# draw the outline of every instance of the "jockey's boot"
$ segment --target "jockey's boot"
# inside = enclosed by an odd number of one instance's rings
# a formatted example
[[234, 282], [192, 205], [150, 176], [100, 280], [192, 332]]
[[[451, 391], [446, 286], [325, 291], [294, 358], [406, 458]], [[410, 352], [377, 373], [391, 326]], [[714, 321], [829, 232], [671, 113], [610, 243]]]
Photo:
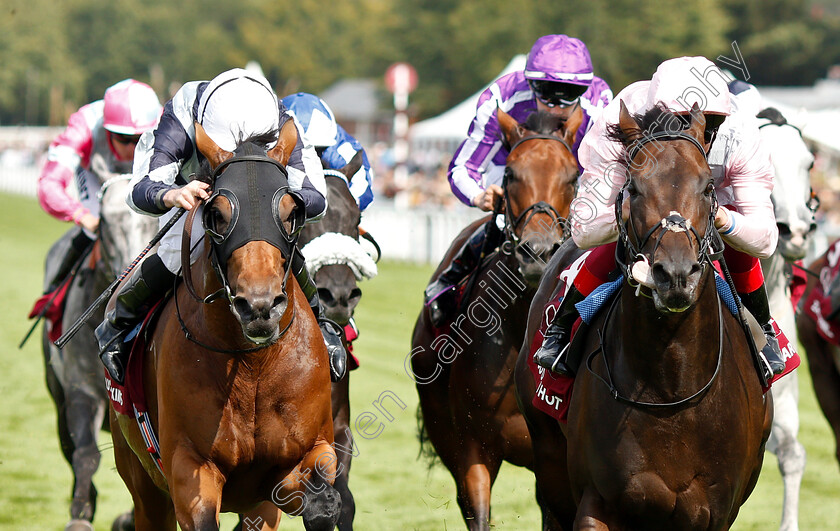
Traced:
[[77, 232], [70, 241], [70, 245], [53, 277], [49, 280], [47, 287], [44, 293], [51, 293], [57, 289], [70, 273], [75, 265], [94, 242], [94, 239], [90, 238], [85, 230], [77, 226]]
[[786, 364], [778, 342], [772, 322], [766, 290], [764, 284], [749, 294], [738, 293], [744, 305], [753, 315], [761, 326], [766, 336], [767, 344], [762, 350], [760, 354], [764, 359], [760, 361], [764, 368], [764, 378], [768, 383], [774, 376], [783, 372]]
[[457, 284], [473, 271], [478, 264], [479, 258], [487, 236], [487, 232], [492, 229], [487, 225], [493, 224], [492, 219], [488, 224], [480, 225], [463, 245], [447, 267], [443, 270], [437, 278], [426, 287], [424, 294], [424, 305], [428, 307], [432, 325], [438, 329], [447, 322], [455, 308], [457, 300]]
[[346, 373], [347, 367], [347, 353], [342, 340], [342, 329], [338, 324], [326, 317], [317, 289], [305, 266], [305, 259], [300, 252], [296, 250], [292, 262], [292, 271], [309, 303], [311, 309], [316, 318], [323, 336], [324, 342], [327, 349], [330, 368], [331, 381], [336, 382], [342, 379]]
[[136, 273], [129, 277], [118, 293], [114, 309], [106, 313], [105, 319], [96, 329], [95, 333], [100, 349], [100, 358], [113, 380], [124, 386], [125, 372], [130, 351], [130, 344], [124, 341], [126, 335], [144, 319], [155, 303], [161, 299], [173, 284], [176, 275], [169, 271], [157, 254], [152, 254], [147, 257]]
[[573, 284], [560, 304], [555, 317], [546, 330], [542, 344], [534, 355], [534, 363], [555, 373], [571, 377], [575, 375], [574, 371], [567, 362], [571, 331], [575, 322], [580, 314], [574, 305], [586, 298]]

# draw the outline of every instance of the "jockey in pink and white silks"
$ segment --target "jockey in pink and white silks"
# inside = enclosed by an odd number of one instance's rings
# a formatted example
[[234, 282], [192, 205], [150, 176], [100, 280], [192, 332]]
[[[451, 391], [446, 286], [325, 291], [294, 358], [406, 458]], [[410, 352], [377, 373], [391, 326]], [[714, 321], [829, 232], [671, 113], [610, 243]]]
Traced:
[[[477, 104], [476, 116], [470, 125], [466, 138], [455, 152], [448, 171], [448, 178], [453, 192], [465, 204], [492, 212], [496, 199], [503, 196], [502, 184], [508, 149], [504, 144], [496, 112], [497, 107], [522, 124], [534, 111], [543, 111], [567, 117], [579, 106], [584, 113], [572, 151], [576, 156], [581, 140], [595, 118], [612, 99], [612, 93], [606, 82], [594, 75], [590, 55], [584, 43], [578, 39], [564, 35], [546, 35], [538, 39], [530, 50], [524, 71], [517, 71], [501, 77], [482, 93]], [[425, 302], [429, 309], [432, 322], [436, 327], [443, 323], [454, 307], [454, 286], [472, 270], [488, 233], [492, 233], [498, 239], [498, 231], [489, 230], [489, 224], [478, 228], [451, 263], [425, 291]]]
[[778, 236], [771, 196], [774, 173], [769, 154], [760, 141], [758, 125], [753, 113], [739, 111], [736, 98], [731, 98], [725, 77], [713, 63], [704, 57], [681, 57], [663, 62], [649, 81], [635, 82], [620, 92], [583, 139], [579, 152], [579, 160], [584, 168], [577, 196], [572, 203], [570, 220], [573, 240], [583, 249], [593, 248], [563, 301], [541, 347], [534, 355], [537, 363], [556, 372], [571, 375], [573, 370], [564, 359], [572, 326], [578, 315], [574, 305], [608, 279], [608, 275], [616, 268], [615, 253], [618, 230], [615, 218], [615, 199], [625, 180], [622, 167], [615, 162], [620, 158], [621, 146], [608, 138], [608, 127], [618, 123], [621, 100], [631, 113], [641, 115], [660, 104], [677, 115], [687, 115], [695, 102], [702, 109], [706, 119], [705, 146], [719, 206], [715, 219], [715, 226], [726, 244], [724, 256], [741, 299], [762, 326], [769, 342], [762, 352], [766, 380], [784, 371], [785, 365], [772, 324], [759, 258], [769, 257], [775, 251]]
[[[67, 127], [49, 146], [47, 161], [39, 177], [37, 188], [39, 203], [45, 211], [60, 221], [71, 221], [80, 227], [72, 236], [71, 243], [56, 273], [47, 283], [47, 292], [53, 291], [92, 242], [99, 223], [99, 207], [98, 194], [104, 174], [130, 174], [134, 157], [134, 149], [140, 135], [156, 126], [163, 109], [154, 90], [146, 84], [132, 79], [126, 79], [106, 89], [103, 99], [85, 105], [70, 116]], [[75, 183], [78, 199], [68, 192], [71, 182]]]
[[[128, 203], [138, 213], [160, 217], [161, 227], [175, 214], [177, 206], [185, 209], [202, 208], [198, 202], [209, 198], [209, 185], [192, 177], [199, 172], [203, 158], [196, 147], [196, 124], [200, 124], [209, 138], [223, 150], [233, 152], [239, 143], [253, 136], [271, 134], [275, 138], [265, 146], [269, 149], [276, 145], [281, 128], [291, 119], [295, 125], [298, 139], [286, 166], [291, 194], [303, 209], [308, 222], [318, 221], [324, 214], [327, 207], [323, 170], [314, 149], [301, 140], [301, 128], [282, 104], [265, 78], [242, 69], [233, 69], [220, 74], [210, 81], [187, 82], [165, 106], [159, 125], [142, 136], [137, 148]], [[129, 351], [124, 339], [128, 331], [143, 319], [148, 311], [172, 286], [181, 265], [181, 243], [185, 220], [183, 216], [162, 239], [157, 253], [149, 255], [116, 295], [116, 305], [96, 331], [101, 350], [100, 357], [113, 379], [122, 385]], [[332, 379], [340, 379], [346, 371], [346, 356], [338, 325], [324, 318], [316, 287], [307, 273], [302, 255], [297, 251], [290, 266], [306, 296], [322, 330], [329, 355]], [[203, 236], [200, 210], [195, 217], [190, 246], [194, 248], [192, 261], [202, 252], [195, 246]]]

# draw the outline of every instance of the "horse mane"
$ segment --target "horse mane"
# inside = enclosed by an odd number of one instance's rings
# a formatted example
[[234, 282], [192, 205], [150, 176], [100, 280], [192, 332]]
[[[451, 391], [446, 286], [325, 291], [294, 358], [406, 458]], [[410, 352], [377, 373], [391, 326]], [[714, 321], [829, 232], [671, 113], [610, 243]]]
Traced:
[[760, 111], [756, 116], [758, 118], [768, 119], [772, 124], [780, 126], [788, 123], [786, 119], [779, 110], [773, 107], [769, 107]]
[[522, 125], [527, 129], [538, 134], [551, 134], [564, 126], [565, 120], [561, 117], [545, 111], [536, 110], [530, 114]]
[[[647, 135], [662, 132], [675, 133], [684, 129], [690, 125], [690, 116], [683, 116], [672, 113], [663, 103], [659, 103], [644, 113], [632, 115], [643, 134]], [[629, 135], [624, 132], [618, 123], [607, 125], [607, 138], [613, 142], [617, 142], [623, 147], [617, 161], [625, 165], [629, 164], [627, 160], [627, 146], [632, 143]]]
[[[242, 154], [265, 154], [270, 143], [276, 142], [279, 136], [279, 129], [275, 128], [265, 132], [253, 134], [244, 139], [241, 134], [234, 150], [234, 154], [242, 148]], [[199, 168], [195, 175], [195, 179], [210, 184], [212, 172], [209, 162], [205, 157], [199, 156]]]

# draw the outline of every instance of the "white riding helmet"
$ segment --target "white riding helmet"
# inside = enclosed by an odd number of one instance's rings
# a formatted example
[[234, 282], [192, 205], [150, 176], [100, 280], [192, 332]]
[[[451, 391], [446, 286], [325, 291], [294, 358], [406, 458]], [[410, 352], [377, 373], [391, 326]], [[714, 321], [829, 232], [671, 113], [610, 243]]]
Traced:
[[731, 112], [730, 97], [726, 77], [713, 62], [702, 56], [695, 57], [681, 57], [667, 60], [660, 64], [650, 81], [646, 108], [650, 109], [661, 102], [673, 113], [688, 113], [696, 102], [704, 113], [728, 116]]
[[[223, 150], [232, 152], [240, 142], [252, 136], [279, 130], [279, 108], [276, 94], [267, 80], [262, 76], [237, 68], [220, 74], [210, 81], [200, 98], [197, 114], [197, 120], [202, 126], [209, 137]], [[276, 142], [266, 147], [271, 148]]]

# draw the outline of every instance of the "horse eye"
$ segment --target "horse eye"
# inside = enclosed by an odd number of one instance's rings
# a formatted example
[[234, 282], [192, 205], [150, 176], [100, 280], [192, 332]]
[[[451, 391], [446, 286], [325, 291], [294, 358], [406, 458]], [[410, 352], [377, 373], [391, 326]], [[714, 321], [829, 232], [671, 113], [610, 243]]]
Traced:
[[714, 184], [711, 180], [707, 185], [706, 190], [705, 188], [704, 194], [706, 197], [710, 197], [714, 192], [715, 188], [714, 189]]
[[510, 167], [506, 167], [504, 171], [504, 176], [505, 180], [510, 181], [516, 181], [517, 179], [516, 175]]
[[629, 196], [634, 196], [638, 195], [638, 190], [634, 182], [631, 181], [627, 188], [627, 192]]

